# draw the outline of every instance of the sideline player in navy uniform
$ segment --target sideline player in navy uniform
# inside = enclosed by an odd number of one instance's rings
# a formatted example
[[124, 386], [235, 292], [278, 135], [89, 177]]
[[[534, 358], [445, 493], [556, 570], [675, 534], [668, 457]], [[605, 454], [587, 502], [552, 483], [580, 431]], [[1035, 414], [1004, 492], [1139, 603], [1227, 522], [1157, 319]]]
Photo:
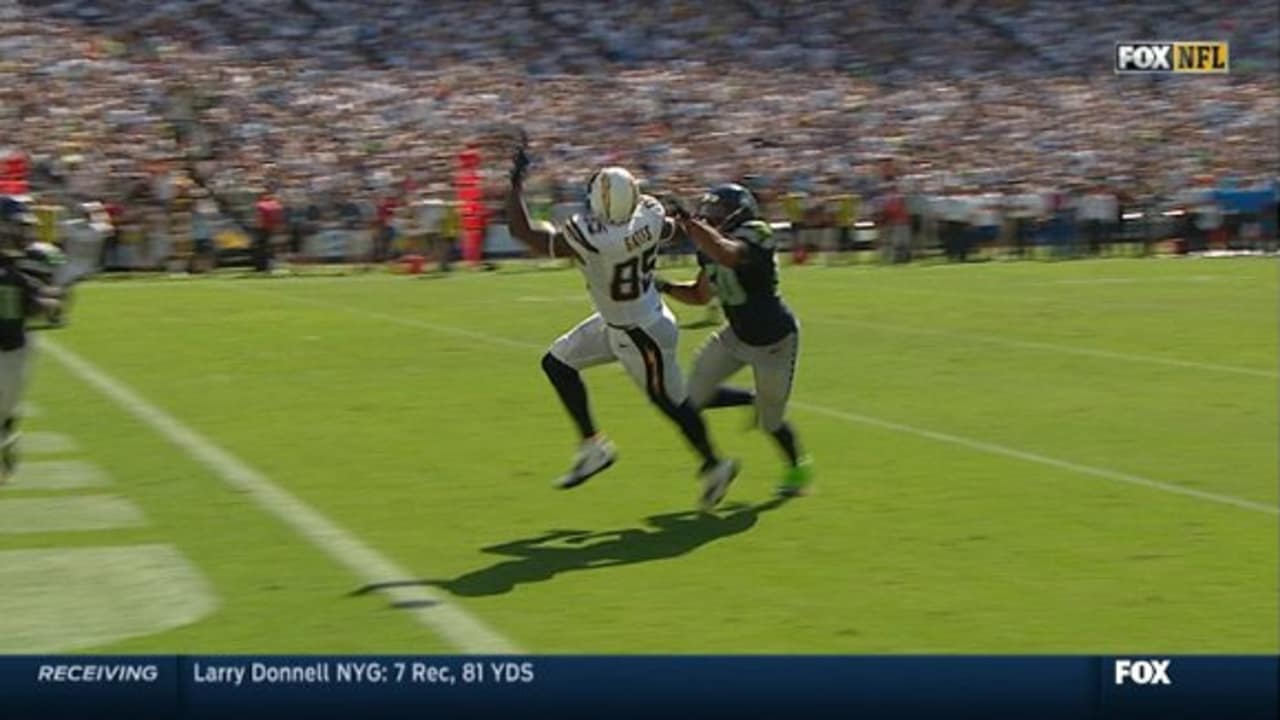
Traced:
[[[697, 409], [755, 404], [759, 426], [773, 437], [786, 457], [787, 469], [777, 492], [785, 496], [801, 495], [812, 480], [812, 461], [801, 452], [792, 426], [784, 419], [798, 355], [798, 322], [777, 292], [778, 276], [771, 225], [758, 218], [758, 205], [749, 190], [735, 183], [716, 186], [703, 196], [693, 217], [679, 209], [674, 212], [698, 249], [699, 273], [695, 281], [680, 283], [658, 280], [659, 290], [686, 304], [704, 305], [717, 295], [729, 320], [699, 351], [690, 376], [689, 397]], [[730, 376], [748, 364], [754, 371], [755, 392], [721, 384]]]
[[[28, 317], [38, 314], [56, 314], [60, 307], [57, 290], [33, 276], [30, 269], [53, 272], [52, 265], [45, 262], [39, 251], [9, 249], [10, 244], [23, 245], [28, 238], [22, 236], [29, 230], [30, 218], [23, 217], [5, 225], [5, 248], [0, 251], [0, 485], [16, 470], [17, 461], [18, 421], [17, 410], [24, 389], [31, 346], [26, 327]], [[15, 225], [20, 236], [16, 240], [11, 234]]]
[[662, 206], [654, 197], [641, 194], [635, 178], [622, 167], [605, 167], [588, 182], [587, 212], [573, 215], [558, 232], [553, 226], [531, 224], [521, 191], [529, 163], [522, 141], [514, 156], [506, 207], [512, 235], [536, 252], [572, 257], [586, 280], [595, 312], [555, 341], [542, 359], [542, 368], [577, 426], [582, 440], [569, 472], [555, 482], [562, 489], [578, 486], [613, 464], [616, 454], [613, 444], [596, 428], [589, 409], [586, 388], [579, 374], [585, 368], [618, 361], [654, 403], [678, 428], [699, 456], [702, 490], [698, 504], [707, 511], [719, 503], [738, 472], [737, 461], [720, 457], [714, 450], [702, 418], [689, 400], [676, 356], [678, 333], [676, 321], [654, 287], [653, 272], [660, 244], [675, 229]]

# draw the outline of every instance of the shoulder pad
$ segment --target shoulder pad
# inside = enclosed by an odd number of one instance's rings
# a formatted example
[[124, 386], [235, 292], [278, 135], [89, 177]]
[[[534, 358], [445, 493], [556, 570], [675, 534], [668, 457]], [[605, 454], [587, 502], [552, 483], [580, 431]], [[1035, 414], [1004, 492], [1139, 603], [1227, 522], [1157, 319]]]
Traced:
[[598, 252], [598, 250], [590, 241], [584, 229], [583, 217], [579, 214], [573, 214], [564, 224], [562, 232], [570, 245], [580, 252], [583, 250], [591, 252]]
[[641, 195], [640, 202], [641, 207], [647, 210], [656, 212], [665, 215], [665, 209], [659, 200], [653, 196], [645, 194], [647, 195]]
[[642, 216], [645, 222], [652, 223], [661, 223], [666, 217], [666, 211], [663, 205], [656, 198], [646, 195], [641, 198], [638, 214]]
[[665, 210], [660, 202], [650, 196], [642, 196], [640, 206], [633, 220], [638, 226], [648, 227], [654, 234], [655, 239], [662, 239], [666, 216]]
[[767, 249], [772, 249], [776, 246], [771, 226], [766, 222], [758, 220], [753, 220], [745, 223], [732, 232], [732, 236], [751, 245]]

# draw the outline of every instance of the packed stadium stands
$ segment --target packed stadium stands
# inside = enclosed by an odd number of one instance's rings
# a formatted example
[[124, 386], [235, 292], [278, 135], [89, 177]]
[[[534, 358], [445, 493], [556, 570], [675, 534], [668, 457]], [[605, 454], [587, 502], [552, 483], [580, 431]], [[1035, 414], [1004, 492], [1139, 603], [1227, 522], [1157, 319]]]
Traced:
[[[549, 201], [573, 201], [590, 169], [608, 161], [636, 168], [654, 192], [687, 194], [724, 179], [749, 179], [778, 218], [829, 226], [875, 218], [876, 199], [890, 191], [910, 194], [914, 216], [957, 214], [970, 224], [1010, 221], [1027, 214], [1044, 221], [1090, 192], [1107, 192], [1122, 206], [1158, 210], [1205, 206], [1211, 187], [1274, 188], [1280, 160], [1280, 92], [1277, 87], [1280, 34], [1274, 3], [1253, 0], [1221, 6], [1035, 0], [886, 2], [660, 1], [643, 8], [604, 1], [397, 2], [384, 0], [206, 0], [142, 5], [124, 1], [0, 2], [0, 153], [28, 158], [33, 189], [44, 202], [68, 204], [100, 199], [140, 234], [186, 232], [196, 188], [205, 188], [226, 216], [251, 224], [254, 201], [274, 189], [311, 233], [326, 223], [380, 222], [376, 208], [387, 196], [451, 198], [455, 157], [469, 143], [477, 143], [484, 158], [481, 183], [496, 212], [507, 162], [495, 138], [514, 124], [528, 129], [538, 161], [535, 182]], [[1228, 40], [1232, 45], [1232, 75], [1160, 78], [1115, 76], [1111, 70], [1113, 42], [1137, 38]], [[1258, 235], [1274, 237], [1274, 204], [1255, 219]], [[827, 203], [850, 195], [862, 200], [850, 214]], [[806, 207], [789, 213], [781, 198], [802, 196]], [[887, 187], [884, 158], [894, 158], [896, 184]], [[1038, 198], [1014, 212], [1015, 198]]]

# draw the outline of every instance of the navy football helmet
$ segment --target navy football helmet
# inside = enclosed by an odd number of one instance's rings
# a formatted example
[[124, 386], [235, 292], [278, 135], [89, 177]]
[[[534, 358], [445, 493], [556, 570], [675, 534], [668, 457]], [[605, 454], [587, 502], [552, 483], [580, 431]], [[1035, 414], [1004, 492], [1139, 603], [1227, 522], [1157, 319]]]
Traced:
[[757, 201], [748, 189], [736, 183], [729, 183], [716, 186], [703, 195], [697, 206], [696, 214], [723, 233], [731, 232], [744, 223], [758, 218], [759, 212]]

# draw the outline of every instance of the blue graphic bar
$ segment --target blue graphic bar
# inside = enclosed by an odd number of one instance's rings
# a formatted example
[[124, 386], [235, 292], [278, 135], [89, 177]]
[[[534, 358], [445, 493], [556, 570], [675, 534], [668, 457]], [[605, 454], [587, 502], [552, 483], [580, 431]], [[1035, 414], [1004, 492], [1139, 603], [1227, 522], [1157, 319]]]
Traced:
[[562, 656], [534, 657], [370, 656], [295, 657], [277, 656], [0, 656], [0, 720], [92, 720], [96, 718], [276, 720], [342, 718], [496, 718], [553, 717], [557, 720], [683, 717], [703, 719], [764, 717], [812, 720], [858, 718], [1037, 718], [1041, 720], [1197, 719], [1271, 720], [1280, 715], [1280, 658], [1269, 656], [996, 657], [988, 656], [673, 656]]

